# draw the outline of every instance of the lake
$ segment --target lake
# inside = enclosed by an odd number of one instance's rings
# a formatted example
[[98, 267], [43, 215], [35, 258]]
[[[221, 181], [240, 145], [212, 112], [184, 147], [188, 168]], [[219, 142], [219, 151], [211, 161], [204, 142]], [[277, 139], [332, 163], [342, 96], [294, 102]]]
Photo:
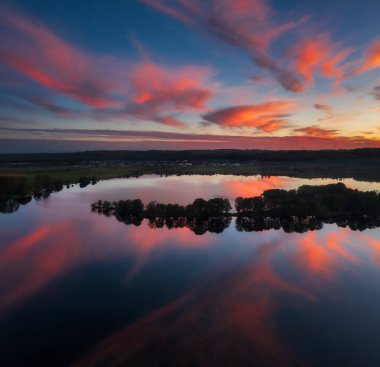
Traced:
[[[77, 185], [53, 194], [46, 199], [33, 200], [12, 214], [0, 214], [0, 366], [82, 366], [332, 366], [379, 367], [380, 360], [380, 228], [357, 231], [326, 223], [321, 230], [286, 233], [283, 229], [251, 232], [237, 231], [234, 217], [230, 225], [220, 233], [206, 232], [199, 236], [187, 228], [150, 227], [146, 219], [138, 226], [122, 224], [114, 217], [108, 217], [91, 211], [90, 204], [98, 200], [141, 199], [146, 203], [153, 200], [165, 203], [188, 204], [196, 198], [226, 197], [233, 203], [236, 196], [250, 197], [272, 188], [293, 189], [305, 184], [317, 185], [338, 182], [330, 179], [310, 180], [285, 177], [195, 176], [148, 176], [132, 179], [114, 179], [81, 188]], [[361, 182], [347, 179], [342, 181], [346, 186], [364, 191], [380, 190], [380, 183]]]

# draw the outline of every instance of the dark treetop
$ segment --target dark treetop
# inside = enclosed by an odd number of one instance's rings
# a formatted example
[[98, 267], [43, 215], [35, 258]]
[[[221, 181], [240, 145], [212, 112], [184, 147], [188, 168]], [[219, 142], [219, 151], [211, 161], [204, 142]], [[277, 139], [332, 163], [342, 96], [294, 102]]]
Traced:
[[140, 225], [145, 217], [148, 221], [149, 228], [181, 228], [186, 227], [198, 234], [202, 234], [208, 231], [218, 233], [228, 227], [231, 222], [231, 217], [236, 216], [236, 227], [238, 231], [259, 231], [271, 229], [282, 229], [288, 232], [302, 232], [321, 229], [324, 223], [335, 223], [339, 226], [344, 227], [348, 226], [353, 230], [361, 230], [380, 226], [380, 194], [374, 191], [370, 192], [363, 192], [348, 188], [342, 183], [328, 185], [316, 186], [305, 185], [296, 190], [287, 190], [273, 189], [265, 191], [261, 196], [248, 198], [236, 197], [235, 202], [236, 212], [230, 213], [231, 205], [227, 199], [217, 198], [206, 200], [199, 198], [195, 200], [191, 204], [184, 206], [176, 204], [164, 204], [153, 201], [145, 206], [140, 199], [130, 200], [123, 200], [112, 202], [100, 200], [92, 205], [92, 210], [109, 216], [113, 215], [120, 221], [126, 224]]

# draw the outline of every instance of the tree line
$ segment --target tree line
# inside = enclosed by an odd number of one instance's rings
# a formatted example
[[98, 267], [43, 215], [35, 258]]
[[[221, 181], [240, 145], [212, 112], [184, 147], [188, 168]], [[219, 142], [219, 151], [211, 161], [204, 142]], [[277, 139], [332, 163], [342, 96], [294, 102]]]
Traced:
[[165, 204], [153, 201], [144, 206], [143, 202], [139, 199], [131, 200], [123, 200], [111, 202], [99, 200], [99, 201], [91, 205], [93, 210], [97, 210], [106, 214], [112, 212], [116, 217], [133, 216], [141, 216], [147, 218], [155, 218], [159, 217], [164, 218], [178, 218], [182, 217], [193, 218], [206, 218], [222, 216], [228, 216], [231, 209], [232, 209], [228, 199], [220, 198], [215, 198], [207, 200], [199, 198], [192, 201], [194, 202], [185, 206], [177, 204]]
[[[68, 182], [64, 183], [57, 179], [45, 174], [42, 175], [38, 174], [32, 177], [20, 176], [0, 176], [0, 213], [12, 213], [18, 210], [20, 206], [28, 203], [33, 199], [41, 199], [49, 197], [52, 193], [61, 191], [65, 186], [68, 187], [74, 182]], [[76, 181], [82, 189], [83, 188], [98, 181], [96, 177], [81, 176]]]
[[121, 150], [119, 151], [91, 151], [67, 153], [44, 153], [22, 154], [0, 154], [0, 164], [4, 165], [14, 163], [33, 163], [41, 165], [68, 165], [91, 161], [114, 161], [131, 162], [166, 161], [170, 162], [187, 160], [193, 162], [213, 162], [217, 161], [240, 162], [248, 162], [252, 161], [261, 162], [308, 162], [323, 161], [327, 162], [336, 161], [344, 161], [351, 164], [354, 160], [370, 159], [380, 160], [380, 149], [376, 148], [358, 148], [360, 149], [302, 150], [284, 150], [280, 151], [272, 150], [264, 150], [254, 149], [250, 150], [228, 149], [202, 150], [183, 150], [179, 151], [171, 150], [158, 150], [136, 151]]
[[258, 231], [270, 229], [282, 229], [287, 232], [301, 232], [321, 229], [324, 223], [335, 223], [343, 228], [347, 226], [354, 230], [363, 230], [367, 228], [375, 228], [380, 226], [380, 195], [377, 191], [365, 192], [348, 188], [342, 183], [328, 185], [316, 186], [305, 185], [295, 190], [289, 190], [273, 189], [264, 191], [262, 195], [249, 198], [236, 197], [235, 202], [236, 212], [231, 213], [232, 208], [228, 199], [218, 198], [207, 200], [200, 198], [196, 199], [190, 204], [185, 206], [177, 204], [165, 204], [152, 201], [145, 206], [140, 199], [109, 202], [100, 200], [92, 205], [92, 209], [108, 216], [114, 215], [118, 220], [128, 224], [140, 225], [144, 218], [148, 219], [148, 225], [152, 228], [177, 228], [186, 227], [197, 233], [203, 233], [207, 231], [219, 233], [229, 226], [232, 216], [236, 216], [236, 227], [238, 231]]

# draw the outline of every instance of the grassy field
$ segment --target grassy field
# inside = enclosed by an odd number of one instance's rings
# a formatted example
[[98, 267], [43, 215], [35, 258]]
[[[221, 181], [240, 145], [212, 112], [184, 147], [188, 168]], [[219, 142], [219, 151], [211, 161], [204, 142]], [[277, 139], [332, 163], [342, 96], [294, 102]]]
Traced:
[[56, 167], [53, 166], [44, 168], [36, 167], [8, 168], [0, 169], [0, 176], [25, 177], [30, 181], [33, 181], [36, 176], [41, 175], [47, 175], [55, 182], [59, 182], [63, 184], [79, 182], [78, 181], [80, 177], [95, 177], [99, 180], [103, 180], [120, 177], [129, 177], [138, 176], [145, 173], [147, 170], [142, 167], [133, 166], [113, 167], [60, 167], [62, 166]]
[[241, 166], [227, 165], [215, 165], [211, 164], [201, 165], [155, 165], [135, 164], [114, 166], [110, 167], [72, 166], [42, 166], [12, 167], [0, 168], [0, 176], [21, 176], [26, 177], [29, 181], [33, 181], [37, 175], [47, 175], [55, 182], [63, 184], [74, 183], [78, 182], [80, 177], [95, 177], [99, 180], [104, 180], [113, 178], [132, 177], [138, 177], [145, 174], [170, 175], [190, 175], [197, 174], [204, 175], [225, 174], [249, 176], [255, 175], [272, 176], [288, 176], [302, 178], [353, 178], [363, 181], [380, 181], [380, 168], [377, 162], [363, 160], [362, 162], [342, 163], [333, 162], [329, 164], [323, 163], [274, 163], [274, 162], [240, 165]]
[[286, 176], [300, 178], [330, 178], [334, 179], [353, 178], [359, 181], [380, 182], [380, 174], [379, 165], [374, 161], [363, 160], [362, 162], [341, 163], [337, 162], [323, 163], [293, 163], [271, 162], [263, 163], [235, 165], [231, 164], [197, 164], [190, 165], [178, 164], [171, 165], [149, 164], [135, 164], [94, 167], [89, 165], [52, 165], [36, 166], [28, 165], [24, 166], [0, 167], [0, 204], [12, 199], [20, 202], [32, 197], [45, 197], [53, 192], [60, 191], [65, 186], [78, 183], [82, 187], [95, 183], [100, 180], [105, 180], [115, 178], [124, 178], [137, 177], [147, 174], [154, 174], [163, 176], [178, 175], [208, 175], [223, 174], [247, 176], [259, 175], [264, 176]]
[[136, 177], [146, 174], [171, 175], [201, 174], [202, 175], [227, 174], [249, 176], [255, 175], [270, 176], [288, 176], [300, 178], [352, 178], [363, 181], [375, 181], [380, 182], [380, 149], [329, 150], [315, 151], [272, 151], [250, 150], [233, 150], [180, 151], [96, 151], [72, 153], [26, 154], [0, 155], [0, 176], [17, 177], [25, 177], [29, 185], [38, 180], [38, 176], [44, 175], [49, 176], [51, 182], [64, 185], [79, 182], [79, 179], [85, 177], [100, 180], [122, 177]]

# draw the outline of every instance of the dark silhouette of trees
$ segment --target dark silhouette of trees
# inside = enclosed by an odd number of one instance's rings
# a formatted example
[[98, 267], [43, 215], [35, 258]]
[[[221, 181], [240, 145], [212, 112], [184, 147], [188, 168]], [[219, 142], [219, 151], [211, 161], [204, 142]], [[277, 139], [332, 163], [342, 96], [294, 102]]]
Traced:
[[0, 176], [0, 213], [12, 213], [16, 211], [20, 208], [20, 205], [24, 205], [31, 201], [32, 197], [31, 197], [26, 177], [8, 176]]
[[10, 200], [0, 200], [0, 213], [13, 213], [17, 211], [20, 207], [20, 203], [12, 199], [8, 199]]
[[94, 177], [81, 176], [78, 181], [80, 187], [83, 188], [89, 185], [90, 184], [95, 185], [97, 182], [98, 181], [96, 177], [92, 176]]
[[260, 197], [246, 198], [236, 198], [235, 205], [238, 216], [236, 223], [237, 231], [252, 231], [281, 228], [286, 232], [302, 232], [321, 229], [324, 223], [335, 223], [339, 226], [348, 227], [354, 230], [362, 230], [379, 226], [380, 222], [380, 195], [376, 192], [364, 192], [348, 188], [342, 183], [317, 186], [304, 185], [296, 190], [267, 190]]
[[180, 161], [197, 162], [216, 162], [220, 161], [229, 162], [300, 162], [326, 162], [341, 161], [351, 163], [361, 159], [373, 160], [380, 159], [380, 149], [376, 148], [361, 148], [363, 149], [323, 150], [284, 150], [280, 151], [272, 150], [261, 150], [255, 149], [249, 150], [227, 149], [203, 150], [184, 150], [180, 151], [168, 150], [128, 151], [129, 150], [109, 151], [90, 151], [71, 153], [49, 153], [19, 154], [0, 154], [0, 164], [21, 163], [33, 163], [41, 165], [67, 165], [93, 161], [102, 162], [112, 161], [133, 162], [161, 161], [172, 162]]
[[148, 203], [145, 209], [141, 199], [129, 200], [123, 200], [112, 202], [99, 200], [99, 201], [91, 205], [93, 210], [97, 210], [101, 212], [112, 212], [120, 216], [133, 214], [134, 215], [140, 214], [150, 218], [160, 217], [169, 218], [177, 218], [181, 217], [196, 218], [205, 218], [223, 216], [227, 216], [231, 208], [231, 206], [228, 199], [220, 198], [211, 199], [207, 201], [203, 199], [199, 198], [193, 201], [193, 203], [186, 206], [175, 204], [165, 204], [154, 201]]
[[22, 176], [0, 176], [0, 198], [4, 199], [5, 198], [9, 198], [18, 196], [19, 197], [26, 196], [30, 194], [29, 189], [27, 178]]
[[165, 227], [169, 229], [186, 227], [198, 234], [203, 234], [208, 231], [214, 233], [220, 233], [230, 225], [231, 219], [229, 213], [231, 206], [228, 199], [220, 198], [211, 199], [207, 201], [198, 197], [193, 203], [186, 206], [175, 204], [164, 204], [153, 201], [147, 204], [145, 210], [141, 199], [129, 200], [122, 200], [117, 202], [101, 201], [92, 204], [92, 210], [102, 213], [108, 216], [113, 215], [119, 220], [127, 224], [131, 224], [140, 225], [144, 217], [148, 219], [148, 226], [153, 229]]
[[221, 198], [217, 198], [211, 199], [207, 201], [201, 198], [193, 200], [193, 203], [186, 206], [186, 215], [189, 217], [205, 218], [221, 216], [227, 215], [230, 210], [232, 209], [230, 203], [228, 199]]
[[[32, 177], [20, 176], [0, 176], [0, 213], [8, 210], [4, 208], [11, 207], [16, 208], [16, 205], [12, 204], [14, 202], [24, 205], [33, 199], [31, 198], [40, 199], [49, 197], [51, 193], [61, 191], [65, 185], [60, 181], [46, 174], [42, 175], [38, 174]], [[85, 187], [90, 184], [95, 184], [98, 180], [94, 177], [83, 177], [78, 178], [79, 187]], [[67, 188], [70, 183], [66, 183]]]
[[243, 213], [255, 211], [256, 212], [262, 212], [264, 207], [264, 202], [263, 197], [259, 196], [259, 197], [246, 198], [238, 197], [235, 200], [235, 207], [238, 214]]
[[348, 188], [342, 183], [333, 184], [318, 186], [312, 186], [306, 185], [302, 186], [297, 190], [284, 190], [274, 189], [265, 191], [261, 196], [250, 198], [236, 198], [235, 203], [236, 210], [238, 214], [266, 215], [275, 216], [314, 216], [324, 218], [354, 215], [376, 215], [380, 214], [380, 195], [376, 192], [362, 192], [358, 190]]
[[152, 201], [145, 208], [141, 200], [129, 200], [114, 202], [102, 201], [92, 204], [93, 209], [108, 216], [113, 215], [119, 220], [127, 224], [141, 225], [143, 218], [148, 219], [148, 224], [151, 229], [165, 228], [187, 228], [199, 235], [209, 232], [220, 233], [230, 226], [232, 216], [236, 216], [236, 229], [241, 232], [261, 231], [281, 228], [286, 232], [302, 232], [321, 229], [324, 223], [329, 224], [335, 223], [341, 227], [348, 227], [353, 230], [363, 230], [369, 228], [375, 228], [380, 226], [380, 194], [376, 192], [363, 192], [348, 188], [342, 183], [321, 186], [302, 186], [298, 189], [289, 191], [277, 189], [267, 190], [260, 196], [249, 198], [236, 197], [235, 202], [236, 213], [230, 213], [231, 207], [229, 199], [217, 198], [206, 200], [200, 198], [196, 199], [190, 204], [186, 206], [175, 204], [165, 204]]

